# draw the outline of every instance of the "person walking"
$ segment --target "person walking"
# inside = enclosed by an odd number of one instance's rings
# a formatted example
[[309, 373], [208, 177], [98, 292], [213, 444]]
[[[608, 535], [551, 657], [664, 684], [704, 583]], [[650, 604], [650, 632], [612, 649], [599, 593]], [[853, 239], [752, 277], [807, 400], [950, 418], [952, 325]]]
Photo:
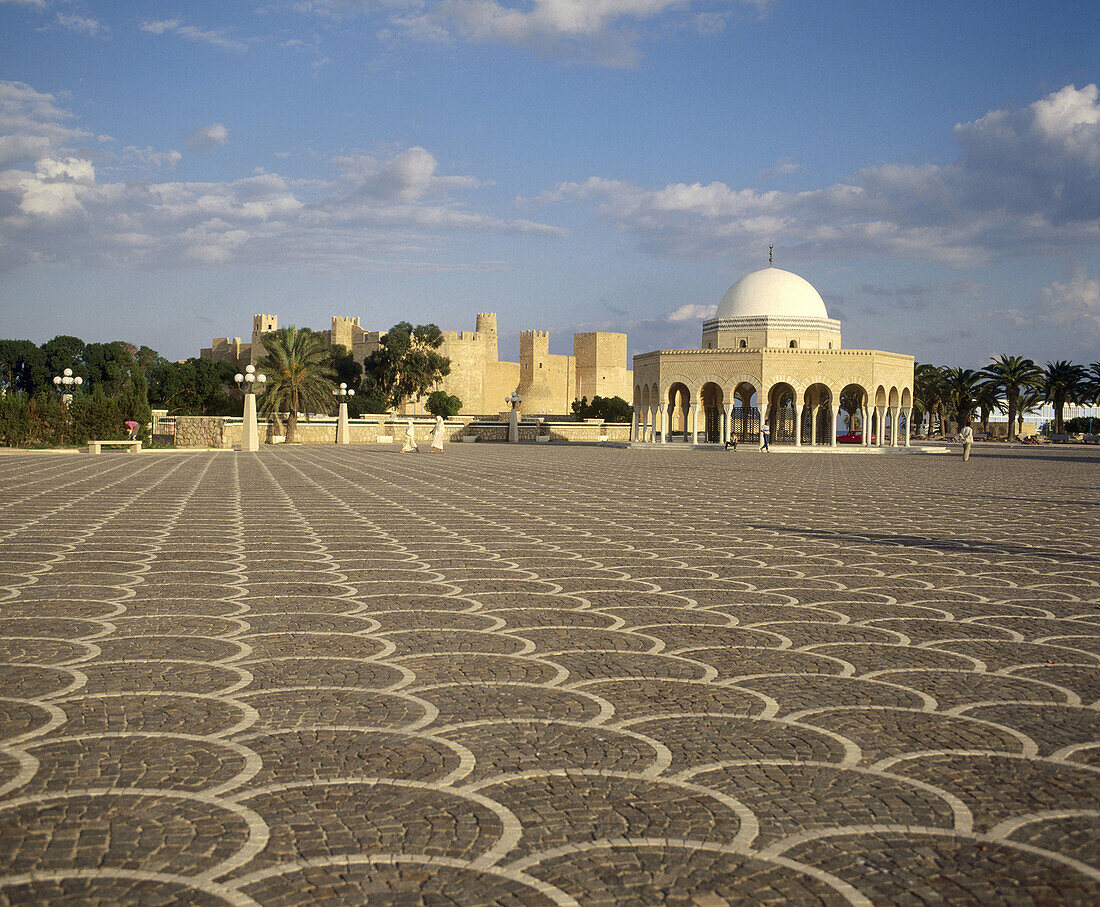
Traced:
[[760, 426], [760, 449], [763, 451], [769, 451], [769, 440], [770, 426], [769, 421], [766, 417]]
[[437, 415], [432, 437], [432, 442], [430, 450], [431, 453], [442, 453], [445, 435], [445, 425], [442, 416]]
[[959, 439], [962, 444], [963, 450], [963, 459], [965, 463], [970, 458], [974, 437], [972, 428], [968, 423], [962, 430], [959, 435]]
[[418, 452], [418, 447], [415, 438], [415, 428], [411, 417], [407, 423], [404, 440], [400, 453], [411, 452]]

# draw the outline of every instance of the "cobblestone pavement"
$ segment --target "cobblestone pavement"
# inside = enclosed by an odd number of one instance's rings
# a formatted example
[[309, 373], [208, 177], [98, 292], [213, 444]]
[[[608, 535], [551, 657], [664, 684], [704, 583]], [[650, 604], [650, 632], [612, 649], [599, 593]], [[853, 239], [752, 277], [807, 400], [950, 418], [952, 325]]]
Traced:
[[455, 444], [442, 457], [353, 448], [267, 449], [258, 454], [23, 455], [0, 458], [0, 902], [271, 904], [675, 904], [719, 907], [748, 900], [841, 903], [1100, 903], [1100, 455], [1076, 450], [980, 449], [969, 465], [956, 456], [815, 456]]

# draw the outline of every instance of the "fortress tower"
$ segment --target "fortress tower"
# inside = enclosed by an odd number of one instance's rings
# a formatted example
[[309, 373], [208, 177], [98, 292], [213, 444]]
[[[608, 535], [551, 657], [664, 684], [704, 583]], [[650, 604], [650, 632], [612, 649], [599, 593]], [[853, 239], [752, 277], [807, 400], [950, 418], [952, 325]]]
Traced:
[[477, 313], [475, 333], [481, 337], [483, 342], [487, 361], [498, 361], [497, 317], [495, 313]]
[[562, 411], [561, 401], [557, 401], [550, 384], [550, 371], [551, 359], [549, 351], [549, 333], [545, 331], [525, 330], [520, 334], [520, 377], [517, 392], [523, 399], [518, 408], [522, 413], [539, 414], [557, 411]]

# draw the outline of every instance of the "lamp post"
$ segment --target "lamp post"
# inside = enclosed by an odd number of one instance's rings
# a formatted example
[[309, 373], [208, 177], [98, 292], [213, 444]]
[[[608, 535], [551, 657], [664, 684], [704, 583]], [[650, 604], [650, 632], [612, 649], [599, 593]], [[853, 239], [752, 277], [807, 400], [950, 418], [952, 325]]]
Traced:
[[65, 368], [61, 376], [56, 376], [52, 379], [54, 384], [61, 392], [63, 402], [67, 405], [71, 402], [73, 390], [83, 384], [83, 378], [79, 376], [73, 376], [73, 372], [71, 368]]
[[[73, 398], [73, 391], [83, 384], [83, 378], [79, 376], [73, 376], [73, 370], [70, 368], [65, 368], [61, 376], [56, 376], [52, 379], [54, 384], [61, 393], [61, 399], [67, 412]], [[62, 440], [64, 443], [64, 428], [62, 434]], [[71, 422], [71, 418], [66, 420]]]
[[339, 398], [338, 425], [337, 423], [336, 444], [341, 445], [350, 444], [350, 435], [348, 419], [347, 399], [355, 396], [355, 391], [348, 388], [346, 383], [342, 383], [331, 393]]
[[244, 394], [244, 406], [241, 451], [258, 451], [259, 445], [256, 404], [257, 384], [262, 385], [267, 381], [266, 375], [257, 372], [254, 365], [250, 364], [245, 367], [245, 373], [238, 373], [233, 377], [238, 386], [243, 386]]
[[519, 419], [518, 404], [524, 399], [517, 393], [513, 391], [509, 396], [505, 398], [505, 402], [511, 404], [511, 410], [509, 414], [509, 426], [508, 439], [510, 443], [515, 443], [519, 441], [519, 436], [518, 425]]

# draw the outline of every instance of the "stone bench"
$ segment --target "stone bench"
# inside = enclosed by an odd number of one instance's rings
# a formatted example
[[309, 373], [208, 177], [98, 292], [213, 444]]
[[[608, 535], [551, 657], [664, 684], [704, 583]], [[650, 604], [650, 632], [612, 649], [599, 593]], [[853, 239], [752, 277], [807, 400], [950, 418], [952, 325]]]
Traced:
[[100, 454], [102, 446], [120, 446], [128, 448], [127, 453], [136, 453], [141, 450], [142, 444], [141, 440], [94, 440], [88, 442], [88, 454]]

